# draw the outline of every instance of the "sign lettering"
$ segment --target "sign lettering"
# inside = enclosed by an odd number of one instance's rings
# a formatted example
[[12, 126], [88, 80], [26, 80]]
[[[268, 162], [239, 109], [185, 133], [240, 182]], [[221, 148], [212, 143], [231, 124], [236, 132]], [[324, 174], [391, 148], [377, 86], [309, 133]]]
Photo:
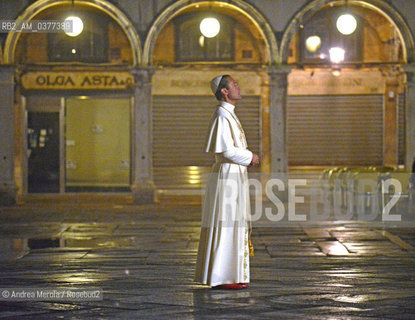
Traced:
[[22, 75], [22, 84], [25, 89], [50, 89], [54, 90], [83, 89], [126, 89], [134, 85], [134, 78], [130, 73], [126, 72], [112, 73], [108, 72], [30, 72]]

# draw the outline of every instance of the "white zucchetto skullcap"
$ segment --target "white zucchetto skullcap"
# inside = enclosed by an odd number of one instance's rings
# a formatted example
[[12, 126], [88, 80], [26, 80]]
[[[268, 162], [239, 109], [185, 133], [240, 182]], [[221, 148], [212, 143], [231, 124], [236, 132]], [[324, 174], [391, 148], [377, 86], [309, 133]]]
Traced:
[[221, 80], [222, 80], [223, 76], [218, 76], [211, 80], [210, 84], [212, 92], [214, 93], [212, 94], [215, 94], [217, 90]]

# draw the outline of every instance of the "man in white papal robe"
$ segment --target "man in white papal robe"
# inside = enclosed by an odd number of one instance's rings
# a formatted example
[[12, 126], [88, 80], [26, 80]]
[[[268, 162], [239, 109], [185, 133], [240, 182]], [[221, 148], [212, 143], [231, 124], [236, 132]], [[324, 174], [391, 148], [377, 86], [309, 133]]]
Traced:
[[195, 280], [203, 284], [222, 289], [241, 289], [247, 287], [250, 279], [249, 268], [249, 258], [248, 235], [250, 224], [250, 209], [247, 166], [259, 165], [259, 157], [247, 149], [246, 138], [242, 127], [235, 113], [236, 102], [241, 99], [240, 90], [236, 81], [229, 75], [215, 77], [211, 82], [211, 89], [220, 103], [210, 122], [205, 151], [215, 153], [215, 161], [208, 182], [203, 202], [201, 233], [196, 268]]

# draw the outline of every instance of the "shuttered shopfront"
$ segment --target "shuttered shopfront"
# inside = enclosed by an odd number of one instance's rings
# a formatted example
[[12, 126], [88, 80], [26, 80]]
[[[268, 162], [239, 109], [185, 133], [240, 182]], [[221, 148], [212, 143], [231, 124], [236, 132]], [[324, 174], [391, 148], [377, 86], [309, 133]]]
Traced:
[[[213, 96], [188, 96], [154, 95], [153, 100], [153, 157], [154, 179], [157, 188], [200, 188], [200, 176], [209, 171], [215, 159], [212, 154], [204, 152], [204, 145], [209, 123], [218, 103]], [[245, 96], [239, 102], [235, 111], [241, 122], [246, 134], [249, 148], [256, 153], [260, 153], [260, 135], [261, 131], [260, 114], [260, 96]]]
[[292, 95], [287, 97], [288, 159], [290, 165], [329, 165], [381, 165], [383, 148], [383, 95]]

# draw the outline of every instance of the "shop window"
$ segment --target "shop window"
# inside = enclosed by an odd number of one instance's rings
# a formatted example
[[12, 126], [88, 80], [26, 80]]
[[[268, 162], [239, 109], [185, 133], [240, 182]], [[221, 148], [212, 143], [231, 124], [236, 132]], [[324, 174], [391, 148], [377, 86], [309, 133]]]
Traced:
[[109, 21], [107, 17], [101, 14], [90, 12], [81, 12], [74, 14], [82, 19], [84, 26], [82, 32], [77, 36], [69, 36], [65, 33], [52, 33], [48, 34], [47, 42], [49, 59], [50, 62], [78, 62], [97, 63], [108, 62], [109, 60], [108, 29]]
[[362, 62], [363, 32], [362, 33], [363, 20], [357, 15], [353, 15], [357, 21], [357, 29], [352, 33], [347, 35], [340, 33], [336, 26], [337, 19], [343, 12], [337, 9], [318, 11], [308, 22], [304, 24], [300, 30], [300, 63], [319, 63], [324, 64], [330, 62], [330, 48], [340, 48], [344, 50], [344, 60], [341, 62]]
[[214, 16], [220, 24], [220, 32], [215, 36], [210, 38], [203, 35], [200, 30], [200, 25], [203, 19], [207, 17], [213, 17], [212, 15], [191, 13], [182, 15], [175, 20], [175, 36], [176, 40], [175, 59], [178, 62], [201, 61], [234, 61], [234, 20], [224, 15], [215, 14]]

